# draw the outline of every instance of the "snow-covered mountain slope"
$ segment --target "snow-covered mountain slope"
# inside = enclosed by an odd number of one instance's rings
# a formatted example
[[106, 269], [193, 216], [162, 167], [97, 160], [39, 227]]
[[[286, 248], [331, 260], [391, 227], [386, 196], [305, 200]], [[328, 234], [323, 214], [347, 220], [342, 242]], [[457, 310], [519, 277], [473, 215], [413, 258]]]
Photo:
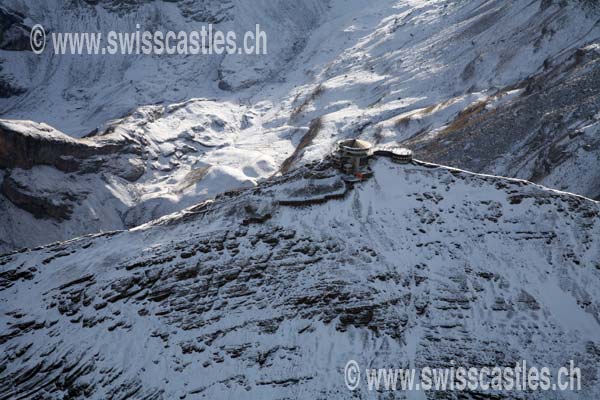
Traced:
[[[1, 49], [0, 87], [8, 97], [0, 99], [1, 117], [44, 121], [69, 136], [79, 137], [91, 131], [87, 141], [117, 140], [140, 146], [137, 154], [104, 154], [106, 168], [65, 172], [31, 159], [27, 167], [5, 167], [0, 172], [5, 194], [0, 196], [0, 251], [61, 240], [88, 233], [129, 227], [183, 208], [227, 190], [252, 185], [276, 173], [326, 156], [339, 138], [360, 137], [382, 144], [406, 141], [423, 158], [492, 174], [521, 177], [590, 197], [598, 196], [599, 154], [594, 110], [598, 88], [595, 45], [599, 36], [598, 10], [591, 1], [419, 1], [413, 0], [366, 2], [357, 0], [256, 2], [72, 1], [11, 0], [3, 3], [2, 29], [12, 41]], [[219, 29], [243, 31], [259, 23], [268, 34], [269, 54], [265, 56], [118, 56], [104, 57], [36, 55], [19, 49], [19, 31], [37, 21], [55, 31], [134, 31], [139, 22], [148, 29], [197, 29], [201, 23], [214, 22]], [[64, 218], [32, 213], [25, 202], [47, 203], [46, 197], [73, 210]], [[482, 103], [489, 108], [485, 118], [480, 117]], [[563, 67], [580, 58], [582, 62], [570, 69]], [[471, 116], [466, 128], [458, 123]], [[110, 166], [123, 165], [124, 173]]]
[[500, 91], [497, 95], [474, 103], [464, 111], [450, 124], [439, 129], [415, 136], [408, 143], [421, 157], [448, 165], [459, 166], [468, 170], [521, 178], [593, 198], [600, 199], [600, 79], [600, 46], [595, 44], [579, 50], [546, 71], [520, 85]]
[[[325, 129], [342, 136], [359, 136], [380, 143], [401, 142], [413, 147], [418, 143], [431, 143], [428, 149], [418, 153], [422, 158], [487, 173], [530, 179], [557, 188], [567, 189], [591, 197], [598, 196], [599, 157], [596, 120], [600, 90], [598, 76], [599, 10], [579, 2], [483, 1], [462, 2], [413, 2], [397, 4], [393, 14], [375, 24], [358, 24], [353, 20], [356, 40], [346, 50], [320, 62], [311, 62], [311, 57], [323, 58], [326, 36], [333, 36], [334, 28], [327, 33], [315, 32], [312, 53], [307, 50], [299, 58], [298, 65], [319, 65], [312, 70], [312, 82], [293, 90], [290, 104], [293, 120], [306, 122], [317, 116], [323, 116]], [[580, 130], [588, 133], [567, 145], [564, 138]], [[557, 147], [563, 154], [558, 161], [550, 155]], [[479, 111], [488, 111], [487, 117], [496, 124], [487, 123]], [[379, 16], [390, 5], [372, 11]]]
[[0, 186], [0, 253], [22, 247], [31, 247], [50, 242], [69, 239], [83, 234], [122, 229], [135, 226], [205, 200], [230, 189], [256, 185], [258, 180], [274, 174], [285, 155], [284, 151], [293, 151], [288, 139], [272, 134], [269, 147], [263, 146], [264, 136], [257, 134], [252, 126], [253, 113], [244, 107], [197, 99], [168, 107], [150, 106], [141, 109], [105, 134], [83, 139], [73, 139], [45, 125], [26, 122], [0, 120], [0, 167], [5, 168]]
[[[522, 358], [532, 364], [557, 368], [573, 359], [583, 372], [581, 393], [552, 392], [552, 398], [597, 398], [600, 393], [600, 228], [599, 203], [525, 182], [474, 174], [420, 163], [400, 166], [382, 158], [373, 162], [374, 178], [351, 187], [345, 184], [327, 162], [313, 164], [253, 188], [227, 194], [130, 231], [90, 236], [0, 258], [1, 357], [0, 384], [1, 398], [221, 398], [225, 392], [228, 398], [350, 398], [344, 383], [343, 367], [350, 358], [370, 367], [409, 366], [466, 366], [513, 365]], [[493, 398], [548, 398], [548, 393], [509, 392]], [[360, 388], [359, 398], [385, 396]], [[445, 393], [423, 394], [434, 399]]]
[[99, 1], [59, 0], [7, 0], [1, 6], [24, 19], [13, 24], [32, 26], [36, 23], [42, 24], [48, 32], [49, 41], [52, 32], [100, 32], [106, 35], [111, 31], [127, 33], [142, 30], [167, 32], [192, 31], [211, 24], [223, 31], [233, 30], [240, 36], [249, 30], [254, 31], [256, 23], [269, 29], [268, 54], [260, 56], [218, 55], [159, 56], [129, 55], [54, 55], [50, 45], [44, 55], [38, 56], [29, 51], [0, 50], [0, 81], [13, 88], [18, 95], [0, 99], [0, 113], [4, 118], [33, 120], [46, 123], [73, 136], [81, 137], [110, 120], [130, 113], [138, 106], [162, 103], [170, 104], [198, 97], [212, 97], [223, 92], [218, 87], [246, 87], [271, 78], [302, 45], [303, 40], [326, 6], [326, 2], [315, 0], [286, 0], [275, 3], [266, 0], [249, 2], [240, 0], [176, 1], [133, 1], [103, 0]]

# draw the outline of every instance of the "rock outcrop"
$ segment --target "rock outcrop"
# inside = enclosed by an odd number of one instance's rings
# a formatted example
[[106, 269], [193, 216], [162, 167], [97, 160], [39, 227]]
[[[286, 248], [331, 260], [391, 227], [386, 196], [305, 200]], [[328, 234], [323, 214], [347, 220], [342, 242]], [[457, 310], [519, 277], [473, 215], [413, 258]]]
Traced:
[[122, 139], [110, 141], [106, 140], [74, 139], [44, 124], [27, 121], [21, 121], [17, 122], [5, 120], [0, 120], [0, 168], [13, 168], [30, 169], [37, 165], [49, 165], [63, 172], [97, 172], [103, 162], [102, 155], [112, 155], [127, 150], [132, 151], [133, 147], [126, 148], [129, 144]]

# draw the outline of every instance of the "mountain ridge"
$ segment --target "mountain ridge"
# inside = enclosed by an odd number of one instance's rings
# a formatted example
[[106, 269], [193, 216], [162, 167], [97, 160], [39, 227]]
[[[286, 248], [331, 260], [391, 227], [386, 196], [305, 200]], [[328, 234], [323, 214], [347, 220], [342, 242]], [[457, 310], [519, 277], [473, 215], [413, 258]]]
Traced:
[[[580, 112], [576, 108], [594, 109], [600, 102], [597, 43], [600, 36], [597, 12], [587, 2], [519, 1], [508, 4], [501, 1], [383, 1], [365, 8], [360, 0], [271, 4], [263, 1], [250, 10], [245, 2], [131, 2], [109, 1], [76, 2], [12, 0], [2, 7], [6, 16], [0, 30], [12, 38], [35, 21], [53, 31], [122, 30], [131, 32], [136, 22], [153, 29], [197, 29], [200, 21], [224, 30], [244, 31], [259, 22], [269, 37], [269, 54], [260, 57], [74, 56], [33, 55], [30, 51], [0, 50], [2, 83], [25, 90], [0, 100], [0, 113], [3, 119], [37, 119], [72, 137], [119, 137], [140, 147], [143, 154], [106, 154], [101, 166], [89, 165], [89, 172], [66, 173], [38, 167], [36, 160], [26, 160], [31, 169], [2, 168], [5, 195], [1, 195], [0, 249], [8, 250], [20, 245], [32, 246], [92, 232], [128, 228], [194, 204], [223, 191], [257, 184], [291, 162], [296, 165], [325, 157], [340, 139], [359, 137], [375, 143], [412, 146], [420, 159], [484, 173], [528, 179], [552, 187], [597, 199], [599, 156], [597, 115]], [[71, 211], [71, 217], [57, 223], [53, 212], [39, 219], [26, 209], [53, 208], [48, 199]], [[302, 151], [297, 150], [313, 121], [322, 121], [318, 133]], [[57, 183], [53, 188], [42, 183], [50, 178]], [[56, 150], [61, 166], [69, 162]], [[552, 98], [569, 98], [567, 104]], [[570, 70], [565, 67], [581, 61]], [[536, 117], [530, 124], [527, 115]]]
[[[352, 186], [344, 197], [312, 205], [311, 198], [336, 190], [339, 174], [328, 161], [307, 165], [257, 187], [220, 195], [216, 199], [133, 230], [94, 236], [1, 257], [2, 311], [7, 317], [1, 337], [6, 368], [0, 375], [4, 395], [24, 396], [36, 387], [41, 398], [66, 394], [74, 398], [99, 398], [129, 396], [133, 398], [212, 397], [226, 389], [232, 398], [263, 397], [347, 397], [342, 370], [348, 359], [357, 359], [361, 365], [405, 365], [443, 367], [453, 360], [459, 365], [512, 365], [519, 360], [557, 368], [573, 358], [585, 375], [579, 395], [592, 396], [599, 390], [597, 349], [600, 320], [598, 246], [600, 205], [582, 197], [546, 190], [530, 183], [479, 175], [418, 163], [399, 166], [379, 157], [371, 162], [375, 177]], [[493, 393], [500, 398], [545, 398], [543, 393]], [[296, 197], [300, 188], [309, 205], [289, 207], [284, 201]], [[117, 357], [126, 347], [129, 351], [126, 362]], [[362, 397], [376, 395], [361, 389]]]

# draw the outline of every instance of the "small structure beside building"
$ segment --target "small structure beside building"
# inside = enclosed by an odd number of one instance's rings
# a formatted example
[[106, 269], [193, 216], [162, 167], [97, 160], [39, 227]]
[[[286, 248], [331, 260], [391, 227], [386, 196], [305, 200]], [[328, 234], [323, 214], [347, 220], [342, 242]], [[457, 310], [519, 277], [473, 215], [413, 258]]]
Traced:
[[395, 147], [385, 147], [376, 149], [373, 154], [377, 156], [384, 156], [390, 158], [394, 162], [399, 164], [403, 164], [410, 163], [413, 158], [413, 153], [410, 149], [399, 147], [393, 146]]

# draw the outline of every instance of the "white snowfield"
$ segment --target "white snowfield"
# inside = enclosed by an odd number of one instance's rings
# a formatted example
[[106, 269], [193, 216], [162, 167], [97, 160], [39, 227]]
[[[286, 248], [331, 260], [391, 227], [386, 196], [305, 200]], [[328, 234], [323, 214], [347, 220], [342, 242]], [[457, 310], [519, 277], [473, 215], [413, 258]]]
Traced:
[[[353, 358], [363, 367], [451, 367], [451, 361], [463, 366], [512, 366], [523, 358], [531, 365], [556, 369], [573, 360], [583, 373], [581, 392], [485, 392], [472, 395], [502, 399], [592, 399], [600, 396], [600, 236], [599, 203], [522, 181], [479, 175], [423, 163], [397, 165], [381, 157], [373, 162], [374, 178], [340, 191], [341, 178], [327, 163], [315, 163], [277, 179], [209, 201], [130, 231], [90, 236], [0, 258], [0, 366], [0, 398], [174, 399], [219, 398], [246, 399], [297, 398], [404, 398], [404, 393], [369, 392], [363, 385], [353, 394], [344, 386], [344, 365]], [[453, 393], [410, 393], [421, 398], [453, 397]]]

